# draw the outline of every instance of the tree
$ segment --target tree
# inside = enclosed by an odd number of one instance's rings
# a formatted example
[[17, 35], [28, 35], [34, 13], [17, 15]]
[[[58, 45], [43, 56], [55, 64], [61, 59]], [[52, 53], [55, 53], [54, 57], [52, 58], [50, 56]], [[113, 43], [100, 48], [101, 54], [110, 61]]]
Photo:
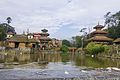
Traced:
[[12, 33], [16, 34], [14, 27], [10, 26], [9, 24], [3, 23], [1, 24], [0, 25], [0, 40], [5, 40], [6, 39], [6, 35], [8, 32], [12, 32]]
[[70, 41], [66, 40], [62, 40], [62, 45], [67, 45], [65, 46], [71, 47], [71, 45]]
[[5, 40], [6, 34], [5, 33], [5, 29], [0, 26], [0, 41], [1, 41]]
[[94, 55], [99, 54], [97, 53], [101, 53], [105, 51], [105, 47], [101, 44], [97, 44], [93, 42], [89, 43], [86, 47], [87, 53]]
[[64, 45], [63, 44], [60, 48], [60, 51], [64, 52], [62, 53], [67, 53], [69, 49], [68, 50], [68, 46]]
[[8, 24], [10, 24], [12, 20], [11, 17], [7, 17], [7, 19], [6, 19]]
[[76, 38], [76, 47], [78, 48], [82, 47], [82, 36], [76, 36], [75, 40]]
[[[75, 36], [71, 38], [73, 39], [73, 45], [71, 45], [78, 48], [86, 46], [87, 43], [86, 40], [85, 40], [86, 38], [84, 36]], [[84, 37], [84, 38], [83, 37]], [[83, 40], [82, 40], [83, 39]], [[84, 43], [84, 44], [83, 44]]]
[[111, 12], [109, 12], [104, 16], [105, 18], [105, 26], [109, 27], [108, 28], [107, 30], [108, 32], [108, 36], [114, 39], [118, 38], [119, 36], [120, 38], [120, 11], [114, 14], [111, 14]]

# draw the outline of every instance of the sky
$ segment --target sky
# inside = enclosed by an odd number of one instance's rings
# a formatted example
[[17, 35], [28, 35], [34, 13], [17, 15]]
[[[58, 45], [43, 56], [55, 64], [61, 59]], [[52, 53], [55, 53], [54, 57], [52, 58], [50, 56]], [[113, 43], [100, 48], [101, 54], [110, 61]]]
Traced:
[[86, 27], [88, 32], [88, 30], [92, 31], [92, 28], [99, 23], [99, 24], [104, 25], [104, 15], [108, 12], [116, 13], [117, 12], [120, 10], [120, 4], [119, 6], [120, 0], [0, 0], [0, 21], [1, 23], [6, 22], [6, 18], [9, 17], [13, 18], [12, 19], [11, 25], [13, 26], [18, 34], [21, 34], [28, 29], [31, 33], [36, 32], [41, 32], [41, 29], [45, 29], [44, 28], [48, 29], [49, 33], [50, 33], [50, 37], [54, 38], [63, 39], [68, 39], [72, 37], [73, 36], [81, 35], [80, 30], [85, 27]]

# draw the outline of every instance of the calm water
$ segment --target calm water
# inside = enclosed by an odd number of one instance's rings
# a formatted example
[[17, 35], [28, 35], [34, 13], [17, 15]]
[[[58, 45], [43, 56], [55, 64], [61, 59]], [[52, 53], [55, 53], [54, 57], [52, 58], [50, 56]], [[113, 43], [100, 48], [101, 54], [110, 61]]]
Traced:
[[12, 68], [33, 69], [53, 69], [53, 68], [58, 70], [65, 69], [69, 69], [86, 68], [103, 68], [112, 67], [116, 67], [120, 68], [120, 60], [118, 59], [101, 58], [93, 58], [89, 56], [84, 56], [80, 54], [74, 54], [70, 53], [68, 54], [52, 53], [42, 53], [28, 54], [24, 54], [20, 53], [22, 54], [16, 54], [14, 55], [10, 54], [5, 56], [1, 56], [0, 60], [1, 64], [0, 66], [4, 67], [2, 68], [14, 69]]

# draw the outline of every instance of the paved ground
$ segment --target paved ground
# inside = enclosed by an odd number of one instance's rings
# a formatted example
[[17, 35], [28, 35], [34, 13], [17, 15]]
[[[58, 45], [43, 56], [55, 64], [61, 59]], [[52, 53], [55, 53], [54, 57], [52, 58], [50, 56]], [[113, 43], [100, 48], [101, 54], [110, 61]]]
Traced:
[[68, 71], [64, 70], [51, 70], [43, 69], [45, 70], [39, 69], [1, 69], [0, 72], [0, 80], [120, 80], [120, 72], [118, 71], [113, 71], [99, 70], [95, 71], [97, 70], [66, 70]]

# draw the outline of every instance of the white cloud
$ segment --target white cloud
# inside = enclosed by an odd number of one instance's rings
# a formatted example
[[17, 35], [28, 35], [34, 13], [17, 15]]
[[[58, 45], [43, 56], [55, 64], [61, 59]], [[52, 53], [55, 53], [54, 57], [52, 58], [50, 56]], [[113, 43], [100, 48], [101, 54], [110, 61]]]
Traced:
[[[74, 30], [78, 30], [84, 27], [94, 26], [99, 22], [103, 24], [104, 20], [103, 16], [108, 12], [111, 11], [111, 12], [115, 12], [119, 11], [120, 4], [119, 6], [120, 1], [118, 0], [0, 0], [0, 22], [4, 22], [6, 21], [6, 17], [10, 16], [13, 20], [11, 24], [12, 25], [16, 28], [17, 32], [22, 33], [23, 29], [24, 31], [28, 28], [30, 28], [30, 31], [33, 32], [38, 32], [43, 28], [47, 28], [52, 36], [54, 37], [58, 37], [59, 36], [54, 34], [58, 33], [61, 28], [63, 28], [67, 27]], [[61, 38], [64, 37], [65, 31], [62, 32], [63, 36], [62, 35]], [[73, 35], [78, 33], [74, 31]], [[67, 31], [70, 33], [72, 32]]]

